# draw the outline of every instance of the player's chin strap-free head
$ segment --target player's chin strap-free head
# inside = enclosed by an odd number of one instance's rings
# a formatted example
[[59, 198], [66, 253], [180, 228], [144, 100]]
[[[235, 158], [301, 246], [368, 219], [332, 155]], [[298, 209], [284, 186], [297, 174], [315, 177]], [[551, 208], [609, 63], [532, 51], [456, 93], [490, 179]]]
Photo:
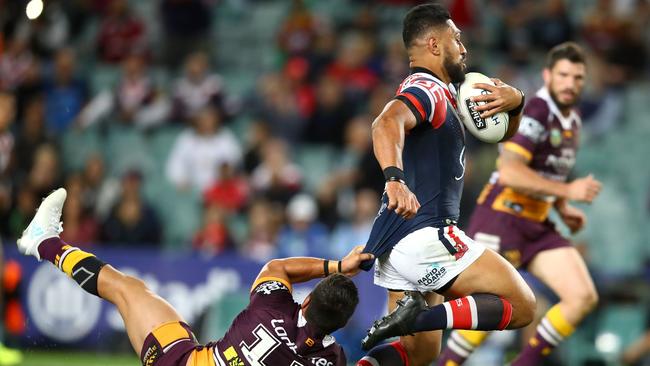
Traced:
[[331, 333], [345, 326], [353, 313], [358, 303], [358, 291], [356, 286], [351, 279], [341, 274], [332, 274], [319, 282], [303, 303], [303, 311], [305, 318], [309, 324], [319, 330], [323, 335]]

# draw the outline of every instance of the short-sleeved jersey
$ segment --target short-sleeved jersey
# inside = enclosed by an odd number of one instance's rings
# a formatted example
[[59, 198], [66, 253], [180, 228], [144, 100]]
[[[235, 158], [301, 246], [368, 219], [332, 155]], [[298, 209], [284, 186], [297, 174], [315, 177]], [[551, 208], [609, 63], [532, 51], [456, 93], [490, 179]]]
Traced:
[[278, 365], [295, 366], [346, 366], [346, 359], [343, 350], [330, 335], [319, 337], [312, 327], [307, 323], [298, 304], [294, 302], [291, 292], [290, 284], [279, 278], [260, 278], [253, 287], [249, 305], [235, 319], [223, 338], [213, 345], [216, 366], [274, 366]]
[[[382, 205], [374, 224], [364, 252], [372, 253], [377, 257], [388, 251], [404, 237], [413, 231], [426, 227], [439, 227], [456, 223], [460, 213], [460, 203], [465, 171], [465, 141], [464, 128], [456, 111], [455, 88], [451, 85], [446, 85], [430, 71], [422, 68], [417, 68], [400, 84], [395, 98], [404, 103], [416, 117], [417, 125], [406, 133], [402, 155], [403, 167], [407, 186], [416, 196], [421, 206], [414, 218], [405, 220], [391, 210], [386, 210], [388, 199], [385, 193], [382, 198]], [[370, 269], [372, 262], [362, 264], [363, 269]]]
[[[518, 131], [513, 138], [503, 144], [500, 148], [520, 154], [529, 161], [529, 167], [542, 176], [548, 179], [565, 182], [574, 166], [579, 145], [579, 136], [581, 125], [581, 120], [576, 110], [572, 110], [568, 117], [562, 114], [546, 88], [541, 88], [527, 104]], [[519, 216], [536, 221], [544, 221], [548, 216], [554, 197], [528, 196], [498, 184], [498, 172], [493, 172], [489, 182], [479, 197], [478, 203], [499, 211], [507, 212]]]

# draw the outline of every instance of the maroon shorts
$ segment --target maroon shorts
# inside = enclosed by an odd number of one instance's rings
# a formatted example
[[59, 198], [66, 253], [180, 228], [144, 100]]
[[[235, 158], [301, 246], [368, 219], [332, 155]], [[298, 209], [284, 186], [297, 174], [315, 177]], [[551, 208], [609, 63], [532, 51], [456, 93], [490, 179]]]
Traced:
[[474, 210], [466, 233], [476, 241], [490, 248], [497, 250], [510, 262], [516, 267], [525, 269], [533, 258], [540, 252], [552, 249], [571, 246], [570, 242], [557, 231], [554, 224], [548, 219], [542, 222], [536, 222], [510, 214], [493, 210], [487, 207], [478, 205]]
[[175, 321], [162, 324], [152, 331], [145, 339], [141, 353], [140, 358], [144, 366], [186, 366], [187, 361], [195, 350], [201, 348], [188, 325], [182, 322]]

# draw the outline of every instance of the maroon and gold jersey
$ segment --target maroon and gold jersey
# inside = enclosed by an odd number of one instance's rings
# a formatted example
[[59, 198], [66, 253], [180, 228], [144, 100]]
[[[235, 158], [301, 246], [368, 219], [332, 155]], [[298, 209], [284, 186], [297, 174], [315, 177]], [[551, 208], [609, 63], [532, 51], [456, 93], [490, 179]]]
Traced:
[[317, 333], [304, 319], [300, 305], [294, 302], [291, 292], [291, 285], [282, 279], [266, 277], [258, 280], [254, 285], [251, 293], [249, 305], [235, 319], [223, 338], [212, 345], [214, 358], [217, 366], [273, 366], [277, 365], [296, 366], [346, 366], [346, 361], [344, 351], [331, 335], [318, 337]]
[[[579, 136], [581, 125], [581, 119], [576, 111], [572, 110], [569, 116], [564, 116], [552, 99], [547, 89], [542, 87], [527, 104], [518, 131], [513, 138], [503, 144], [500, 148], [522, 155], [528, 162], [529, 167], [542, 176], [548, 179], [565, 182], [575, 163], [579, 142]], [[525, 195], [498, 184], [498, 172], [494, 172], [488, 183], [479, 197], [478, 204], [499, 211], [508, 213], [534, 221], [539, 222], [546, 220], [555, 197], [533, 196]]]

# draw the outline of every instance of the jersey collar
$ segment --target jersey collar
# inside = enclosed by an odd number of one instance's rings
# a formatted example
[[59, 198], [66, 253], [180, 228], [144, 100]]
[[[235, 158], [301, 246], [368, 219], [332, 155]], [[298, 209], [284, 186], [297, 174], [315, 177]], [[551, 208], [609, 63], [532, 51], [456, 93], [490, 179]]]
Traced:
[[571, 130], [574, 120], [577, 125], [580, 125], [580, 118], [575, 109], [572, 109], [570, 115], [565, 117], [561, 112], [559, 108], [551, 96], [550, 93], [546, 87], [543, 87], [537, 91], [536, 96], [546, 101], [549, 106], [551, 112], [557, 117], [561, 124], [564, 130]]
[[412, 68], [411, 67], [410, 72], [411, 74], [420, 73], [425, 73], [429, 74], [434, 77], [439, 81], [442, 83], [441, 79], [433, 72], [426, 68], [417, 66]]
[[417, 66], [410, 69], [410, 74], [412, 75], [418, 73], [423, 73], [428, 74], [433, 77], [434, 81], [442, 88], [447, 98], [453, 107], [457, 108], [456, 95], [457, 94], [456, 89], [453, 84], [446, 84], [432, 71], [426, 68]]

